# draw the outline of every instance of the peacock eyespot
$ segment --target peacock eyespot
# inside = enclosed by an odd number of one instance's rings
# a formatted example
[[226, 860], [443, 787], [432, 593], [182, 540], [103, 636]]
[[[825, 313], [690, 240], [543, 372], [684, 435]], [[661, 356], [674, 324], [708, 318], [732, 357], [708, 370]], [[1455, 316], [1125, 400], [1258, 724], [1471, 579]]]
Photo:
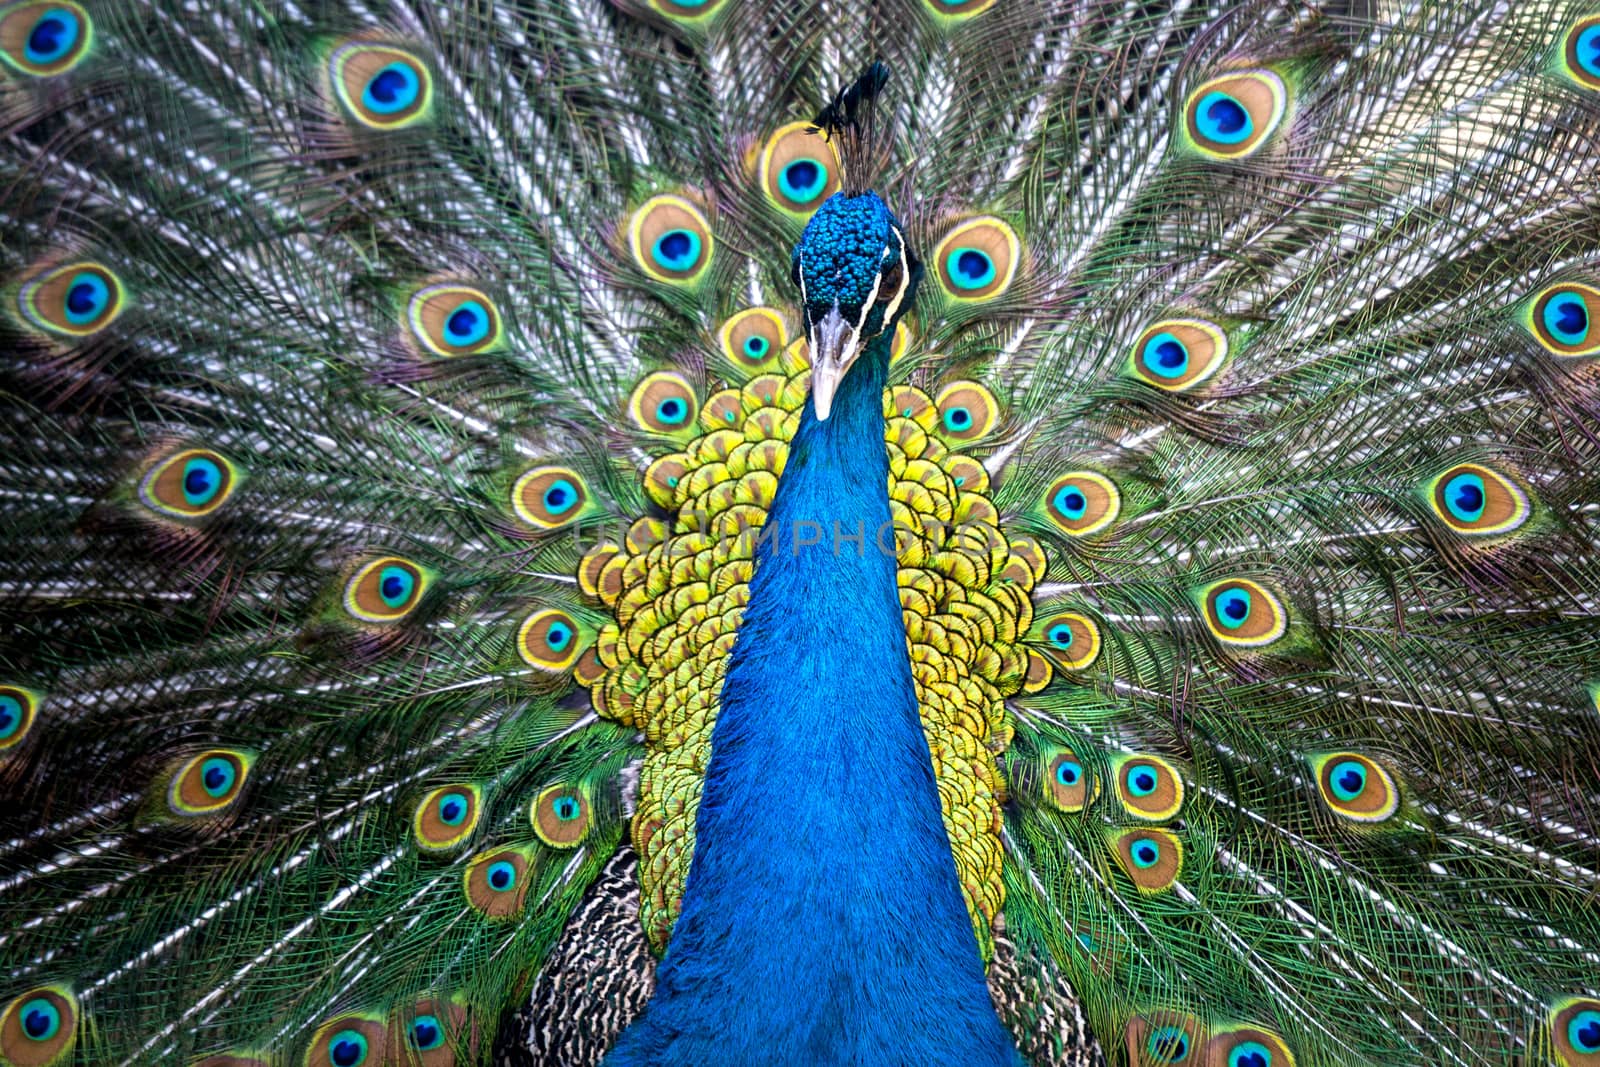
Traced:
[[764, 195], [771, 204], [792, 217], [804, 218], [840, 188], [838, 161], [831, 144], [806, 121], [783, 125], [768, 138], [757, 160], [757, 177]]
[[470, 906], [485, 918], [498, 920], [514, 917], [523, 910], [526, 891], [528, 859], [520, 849], [508, 848], [480, 854], [470, 861], [465, 874], [465, 892]]
[[948, 442], [955, 444], [970, 444], [981, 440], [990, 435], [999, 421], [999, 404], [989, 390], [975, 382], [963, 381], [949, 384], [940, 391], [934, 404], [939, 414], [939, 434]]
[[59, 986], [46, 986], [27, 991], [9, 1002], [0, 1016], [0, 1062], [25, 1067], [46, 1067], [65, 1062], [76, 1041], [78, 1014], [76, 999], [67, 988]]
[[357, 122], [369, 129], [387, 131], [405, 128], [426, 120], [431, 113], [433, 90], [431, 74], [421, 59], [398, 47], [353, 41], [337, 48], [332, 53], [329, 66], [334, 94], [348, 114]]
[[1047, 786], [1050, 798], [1060, 810], [1068, 812], [1082, 811], [1097, 793], [1092, 778], [1083, 761], [1077, 754], [1069, 750], [1060, 752], [1053, 757], [1048, 766]]
[[1141, 893], [1158, 893], [1169, 889], [1176, 880], [1181, 870], [1182, 858], [1182, 847], [1175, 835], [1163, 830], [1148, 829], [1125, 832], [1117, 836], [1113, 845], [1114, 853], [1122, 868]]
[[1539, 344], [1547, 351], [1559, 357], [1585, 357], [1600, 354], [1600, 289], [1578, 282], [1567, 282], [1544, 288], [1534, 298], [1524, 321]]
[[1047, 618], [1042, 622], [1040, 631], [1044, 636], [1045, 651], [1056, 663], [1068, 670], [1084, 670], [1093, 664], [1101, 653], [1102, 641], [1098, 626], [1087, 616], [1077, 612], [1064, 612]]
[[1226, 333], [1215, 325], [1204, 320], [1188, 318], [1163, 320], [1146, 328], [1135, 343], [1128, 368], [1133, 377], [1163, 391], [1178, 393], [1190, 391], [1212, 377], [1226, 361], [1229, 345]]
[[353, 1030], [345, 1030], [337, 1033], [330, 1039], [328, 1053], [330, 1061], [338, 1067], [357, 1067], [366, 1061], [368, 1053], [368, 1043], [363, 1035]]
[[172, 814], [181, 817], [190, 817], [216, 814], [232, 805], [241, 794], [253, 762], [253, 756], [245, 751], [218, 749], [203, 752], [187, 760], [171, 775], [167, 789], [167, 807]]
[[724, 322], [718, 333], [724, 355], [735, 365], [752, 369], [765, 368], [775, 356], [783, 352], [789, 343], [783, 318], [775, 309], [764, 307], [753, 307], [737, 313]]
[[1272, 71], [1264, 69], [1231, 73], [1206, 81], [1191, 93], [1185, 105], [1185, 130], [1189, 145], [1202, 154], [1217, 159], [1236, 159], [1246, 157], [1261, 148], [1278, 128], [1287, 110], [1288, 94], [1282, 78]]
[[1563, 66], [1567, 74], [1580, 85], [1589, 89], [1600, 89], [1600, 15], [1591, 15], [1579, 21], [1567, 32], [1564, 43]]
[[410, 1047], [419, 1051], [429, 1051], [442, 1047], [445, 1042], [445, 1032], [442, 1022], [434, 1015], [422, 1015], [413, 1019], [407, 1029], [407, 1042]]
[[1563, 998], [1552, 1005], [1549, 1017], [1550, 1032], [1558, 1060], [1565, 1067], [1592, 1067], [1600, 1062], [1600, 1000], [1583, 997]]
[[72, 0], [48, 0], [44, 2], [18, 4], [0, 16], [0, 56], [8, 66], [20, 73], [36, 77], [48, 77], [61, 74], [77, 66], [87, 55], [93, 39], [93, 24], [84, 8]]
[[1072, 537], [1085, 537], [1103, 530], [1115, 521], [1120, 511], [1121, 499], [1116, 485], [1100, 474], [1089, 471], [1073, 471], [1058, 477], [1045, 494], [1046, 515], [1060, 531]]
[[1255, 1026], [1240, 1026], [1212, 1033], [1208, 1046], [1208, 1061], [1230, 1067], [1294, 1067], [1294, 1057], [1281, 1037], [1263, 1028]]
[[584, 791], [574, 786], [553, 785], [542, 791], [531, 805], [530, 818], [535, 832], [543, 842], [553, 848], [564, 849], [575, 847], [587, 837], [591, 823], [590, 803]]
[[663, 194], [651, 198], [632, 215], [628, 228], [630, 247], [635, 264], [654, 281], [688, 286], [702, 280], [711, 262], [714, 245], [709, 225], [698, 207], [681, 196]]
[[1251, 1041], [1242, 1043], [1229, 1051], [1228, 1060], [1229, 1067], [1270, 1067], [1273, 1062], [1272, 1051], [1258, 1042]]
[[558, 609], [543, 609], [532, 614], [520, 625], [518, 637], [518, 650], [523, 661], [532, 667], [547, 671], [564, 671], [572, 667], [587, 643], [583, 641], [579, 625], [571, 615]]
[[659, 13], [679, 22], [696, 22], [709, 16], [721, 7], [723, 0], [649, 0], [651, 7]]
[[0, 685], [0, 752], [18, 745], [29, 735], [35, 722], [40, 699], [39, 693], [18, 686]]
[[392, 623], [403, 619], [415, 609], [430, 584], [430, 575], [416, 563], [397, 557], [381, 557], [360, 567], [346, 583], [343, 598], [346, 611], [357, 620], [370, 623]]
[[1181, 1063], [1188, 1059], [1190, 1048], [1189, 1036], [1183, 1030], [1171, 1027], [1164, 1027], [1152, 1034], [1147, 1044], [1147, 1049], [1151, 1055], [1162, 1061], [1170, 1063]]
[[471, 836], [479, 821], [483, 796], [479, 787], [471, 784], [457, 784], [438, 787], [425, 794], [417, 804], [412, 821], [414, 840], [419, 848], [428, 852], [446, 851], [455, 848]]
[[1214, 583], [1204, 588], [1199, 595], [1205, 622], [1210, 633], [1225, 645], [1239, 647], [1261, 647], [1275, 642], [1286, 633], [1288, 621], [1287, 613], [1278, 598], [1259, 583], [1242, 577]]
[[1469, 538], [1510, 533], [1526, 523], [1532, 512], [1528, 495], [1507, 477], [1482, 464], [1464, 463], [1451, 468], [1433, 478], [1426, 486], [1426, 495], [1434, 515], [1453, 531]]
[[517, 480], [512, 489], [511, 500], [515, 513], [528, 524], [542, 530], [560, 528], [583, 516], [589, 497], [587, 485], [579, 474], [570, 468], [558, 466], [539, 466], [526, 471]]
[[380, 1020], [362, 1015], [348, 1015], [335, 1018], [319, 1027], [306, 1054], [306, 1067], [373, 1067], [386, 1061], [388, 1043], [384, 1023]]
[[662, 371], [650, 374], [641, 380], [631, 394], [628, 409], [632, 421], [643, 430], [658, 434], [679, 435], [693, 427], [699, 410], [696, 395], [686, 379], [675, 372]]
[[74, 339], [88, 337], [106, 328], [121, 314], [125, 303], [124, 289], [119, 279], [109, 268], [94, 262], [80, 261], [49, 269], [23, 283], [19, 291], [19, 310], [27, 322], [45, 332]]
[[1154, 1062], [1162, 1064], [1180, 1064], [1188, 1062], [1195, 1041], [1188, 1030], [1181, 1026], [1165, 1025], [1151, 1030], [1145, 1042], [1145, 1051]]
[[439, 357], [452, 357], [477, 354], [499, 347], [503, 341], [502, 323], [497, 307], [488, 295], [475, 288], [452, 284], [438, 284], [424, 287], [412, 295], [407, 305], [407, 318], [413, 338], [428, 352]]
[[230, 498], [239, 480], [239, 470], [219, 453], [204, 449], [190, 449], [178, 452], [154, 464], [141, 478], [138, 485], [138, 497], [147, 508], [163, 516], [183, 520], [197, 519], [213, 513]]
[[952, 25], [979, 15], [993, 7], [999, 0], [923, 0], [926, 8], [937, 21]]
[[1338, 752], [1312, 757], [1310, 761], [1316, 776], [1319, 795], [1330, 811], [1343, 818], [1358, 823], [1376, 823], [1386, 821], [1398, 811], [1400, 794], [1393, 776], [1378, 762], [1367, 756], [1352, 752]]
[[1204, 1061], [1205, 1038], [1204, 1030], [1196, 1018], [1182, 1013], [1164, 1010], [1130, 1018], [1125, 1028], [1125, 1043], [1132, 1062], [1140, 1067], [1158, 1067]]
[[1125, 811], [1136, 818], [1157, 821], [1169, 820], [1181, 809], [1184, 798], [1184, 785], [1175, 768], [1165, 760], [1150, 754], [1123, 758], [1115, 764], [1117, 795]]
[[934, 276], [940, 288], [948, 298], [963, 302], [987, 301], [1003, 295], [1014, 279], [1021, 257], [1020, 242], [1014, 230], [998, 218], [985, 216], [968, 220], [953, 228], [936, 246], [933, 254]]

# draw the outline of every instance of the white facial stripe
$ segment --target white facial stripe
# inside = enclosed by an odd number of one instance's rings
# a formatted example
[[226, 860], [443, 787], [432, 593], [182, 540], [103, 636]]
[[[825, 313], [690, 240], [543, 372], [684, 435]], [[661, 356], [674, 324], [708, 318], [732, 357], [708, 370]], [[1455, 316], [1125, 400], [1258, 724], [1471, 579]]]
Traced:
[[873, 288], [862, 305], [860, 314], [852, 329], [853, 334], [859, 335], [874, 307], [879, 289], [882, 283], [882, 271], [880, 270], [875, 277]]

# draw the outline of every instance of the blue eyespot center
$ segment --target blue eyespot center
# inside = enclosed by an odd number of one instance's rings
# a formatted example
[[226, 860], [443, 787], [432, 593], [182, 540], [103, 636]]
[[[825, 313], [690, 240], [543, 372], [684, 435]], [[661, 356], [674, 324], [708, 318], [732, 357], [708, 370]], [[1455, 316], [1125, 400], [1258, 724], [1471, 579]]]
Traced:
[[1162, 1027], [1151, 1034], [1146, 1045], [1151, 1055], [1165, 1063], [1179, 1063], [1185, 1060], [1189, 1053], [1189, 1038], [1187, 1032], [1178, 1027]]
[[1273, 1056], [1268, 1048], [1258, 1042], [1242, 1042], [1231, 1051], [1228, 1062], [1229, 1067], [1271, 1067]]
[[1585, 1054], [1600, 1052], [1600, 1011], [1586, 1010], [1577, 1013], [1568, 1021], [1567, 1034], [1569, 1042], [1574, 1049]]
[[661, 234], [654, 243], [652, 255], [658, 265], [665, 269], [678, 272], [690, 270], [700, 258], [702, 243], [698, 234], [688, 229], [674, 229]]
[[996, 269], [992, 258], [981, 250], [969, 247], [959, 247], [950, 252], [947, 259], [947, 272], [955, 287], [965, 290], [981, 289], [993, 282], [996, 275]]
[[1576, 45], [1577, 61], [1584, 71], [1593, 77], [1600, 78], [1600, 23], [1587, 28], [1580, 33]]
[[545, 639], [548, 646], [553, 650], [558, 652], [564, 650], [570, 645], [573, 638], [573, 630], [564, 623], [557, 621], [551, 623], [546, 632]]
[[1547, 302], [1543, 314], [1544, 324], [1551, 334], [1563, 344], [1572, 345], [1584, 344], [1589, 334], [1590, 324], [1587, 308], [1581, 297], [1571, 293], [1561, 293]]
[[1368, 774], [1366, 769], [1361, 763], [1351, 760], [1345, 760], [1335, 765], [1329, 776], [1332, 790], [1337, 798], [1346, 802], [1352, 801], [1360, 797], [1366, 787]]
[[1052, 627], [1048, 634], [1049, 639], [1054, 646], [1061, 649], [1069, 649], [1074, 641], [1074, 634], [1071, 626], [1064, 624]]
[[783, 195], [794, 203], [807, 204], [819, 197], [827, 185], [827, 170], [816, 160], [809, 158], [798, 158], [785, 165], [780, 173], [778, 185]]
[[1155, 791], [1157, 780], [1155, 773], [1148, 768], [1139, 766], [1132, 769], [1128, 775], [1127, 782], [1129, 792], [1136, 796], [1142, 797], [1150, 795]]
[[689, 409], [687, 403], [676, 397], [670, 397], [658, 403], [657, 416], [662, 423], [669, 425], [675, 425], [681, 423], [687, 418]]
[[1237, 629], [1248, 619], [1251, 609], [1251, 595], [1243, 589], [1228, 589], [1219, 594], [1216, 599], [1217, 616], [1219, 624], [1229, 629]]
[[1141, 869], [1147, 869], [1155, 865], [1160, 860], [1160, 846], [1154, 841], [1147, 838], [1142, 838], [1135, 842], [1130, 852], [1134, 864]]
[[103, 314], [110, 301], [110, 290], [104, 279], [93, 273], [85, 272], [74, 277], [65, 298], [65, 318], [74, 326], [83, 326], [92, 322]]
[[452, 792], [445, 795], [438, 800], [438, 812], [441, 822], [449, 826], [457, 826], [463, 822], [469, 809], [467, 798], [459, 793]]
[[543, 503], [546, 510], [552, 515], [560, 515], [571, 509], [578, 501], [579, 495], [574, 485], [566, 479], [560, 479], [551, 483], [546, 489], [543, 495]]
[[415, 578], [408, 570], [396, 565], [388, 565], [381, 570], [379, 580], [379, 596], [389, 608], [399, 608], [409, 600], [415, 587]]
[[415, 70], [408, 64], [396, 60], [380, 69], [368, 82], [363, 92], [363, 104], [375, 114], [389, 115], [409, 109], [415, 105], [421, 92], [421, 83]]
[[224, 797], [234, 785], [237, 773], [232, 761], [219, 757], [213, 757], [203, 762], [201, 769], [201, 784], [206, 794], [214, 798]]
[[184, 466], [182, 489], [185, 500], [191, 507], [200, 507], [212, 501], [221, 490], [223, 483], [222, 473], [217, 463], [204, 457], [195, 457], [188, 460]]
[[432, 1015], [417, 1016], [412, 1022], [408, 1034], [408, 1041], [413, 1048], [424, 1051], [435, 1049], [444, 1044], [444, 1031], [439, 1019]]
[[358, 1031], [346, 1029], [338, 1032], [329, 1040], [328, 1051], [331, 1062], [339, 1067], [358, 1067], [367, 1059], [368, 1047], [366, 1038]]
[[1085, 516], [1088, 504], [1087, 497], [1076, 485], [1069, 483], [1057, 491], [1053, 501], [1054, 508], [1068, 519], [1074, 521], [1080, 520]]
[[947, 429], [957, 432], [965, 431], [972, 426], [973, 421], [970, 411], [964, 407], [955, 407], [947, 411], [944, 416], [944, 421]]
[[1451, 479], [1445, 489], [1446, 504], [1452, 516], [1465, 523], [1473, 523], [1482, 518], [1486, 502], [1484, 481], [1481, 476], [1471, 473], [1462, 473]]
[[488, 311], [478, 300], [466, 300], [449, 315], [445, 327], [445, 341], [455, 347], [466, 347], [483, 341], [489, 333], [491, 321]]
[[1163, 332], [1155, 335], [1146, 342], [1143, 352], [1143, 363], [1149, 372], [1166, 379], [1174, 379], [1182, 376], [1189, 366], [1189, 354], [1186, 346], [1171, 333]]
[[14, 697], [7, 695], [0, 695], [0, 739], [4, 739], [13, 735], [20, 727], [23, 717], [23, 707], [21, 702]]
[[1074, 760], [1063, 760], [1058, 764], [1056, 772], [1056, 779], [1062, 786], [1073, 787], [1082, 781], [1084, 771], [1081, 763]]
[[22, 1029], [27, 1037], [35, 1041], [48, 1041], [58, 1033], [61, 1023], [60, 1013], [56, 1006], [48, 999], [41, 997], [27, 1001], [20, 1010]]
[[58, 61], [68, 54], [77, 42], [80, 34], [80, 21], [76, 15], [66, 9], [56, 8], [47, 11], [35, 22], [29, 34], [24, 50], [25, 58], [31, 63], [43, 65]]
[[492, 889], [502, 892], [511, 889], [515, 884], [517, 875], [515, 868], [510, 862], [502, 860], [494, 863], [489, 867], [486, 880]]
[[565, 822], [569, 822], [578, 818], [581, 813], [581, 804], [573, 795], [563, 795], [553, 800], [552, 809], [557, 818]]
[[1197, 107], [1197, 127], [1201, 135], [1211, 141], [1225, 145], [1236, 145], [1248, 139], [1254, 131], [1254, 125], [1247, 108], [1233, 96], [1219, 90], [1215, 90], [1203, 96]]
[[752, 359], [758, 360], [764, 357], [769, 349], [769, 343], [766, 338], [759, 335], [752, 335], [743, 342], [743, 352]]

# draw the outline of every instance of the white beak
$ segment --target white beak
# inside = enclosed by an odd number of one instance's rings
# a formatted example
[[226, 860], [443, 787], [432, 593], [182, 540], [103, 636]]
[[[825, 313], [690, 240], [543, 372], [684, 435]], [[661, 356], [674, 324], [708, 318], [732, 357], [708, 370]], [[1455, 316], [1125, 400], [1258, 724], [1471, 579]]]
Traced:
[[810, 344], [812, 369], [811, 390], [815, 417], [820, 421], [826, 421], [830, 417], [833, 398], [842, 379], [859, 354], [860, 348], [857, 330], [843, 319], [836, 304], [823, 319], [811, 325]]

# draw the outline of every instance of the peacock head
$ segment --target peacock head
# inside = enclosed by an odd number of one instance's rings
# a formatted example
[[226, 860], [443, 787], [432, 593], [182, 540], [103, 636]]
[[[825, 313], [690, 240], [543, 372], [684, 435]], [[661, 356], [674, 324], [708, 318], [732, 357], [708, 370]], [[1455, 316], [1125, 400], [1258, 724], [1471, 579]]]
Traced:
[[792, 273], [801, 293], [812, 367], [811, 386], [815, 418], [827, 420], [838, 385], [871, 340], [893, 329], [900, 316], [911, 306], [924, 268], [909, 249], [899, 222], [877, 193], [866, 191], [856, 193], [836, 192], [811, 217], [793, 254]]

